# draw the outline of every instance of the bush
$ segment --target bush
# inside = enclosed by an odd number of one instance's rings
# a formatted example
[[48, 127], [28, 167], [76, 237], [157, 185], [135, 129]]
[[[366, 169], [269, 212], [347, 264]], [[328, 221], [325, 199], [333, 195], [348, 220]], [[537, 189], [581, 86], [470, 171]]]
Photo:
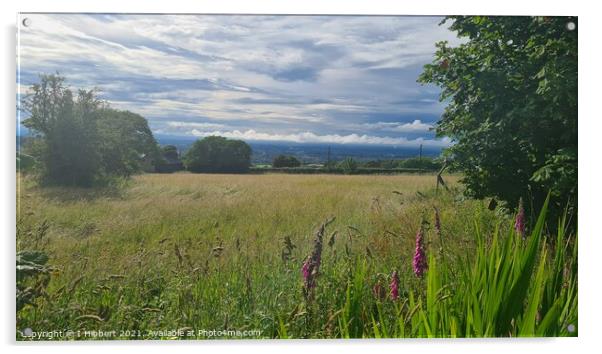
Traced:
[[297, 167], [301, 166], [301, 162], [295, 157], [294, 156], [278, 155], [273, 161], [272, 165], [274, 168], [289, 167]]
[[251, 163], [251, 147], [243, 141], [239, 140], [230, 140], [223, 137], [215, 136], [210, 136], [195, 142], [187, 153], [184, 158], [184, 163], [187, 169], [192, 172], [203, 173], [239, 173], [248, 171]]
[[170, 173], [183, 170], [185, 169], [184, 165], [181, 160], [176, 146], [172, 145], [167, 145], [161, 148], [161, 157], [155, 168], [156, 172], [163, 173]]
[[441, 163], [436, 160], [432, 158], [423, 157], [421, 158], [410, 158], [399, 161], [398, 166], [400, 168], [410, 168], [426, 170], [439, 170], [441, 167]]
[[362, 164], [362, 167], [369, 168], [391, 169], [397, 168], [398, 166], [399, 161], [397, 160], [372, 160], [366, 162]]
[[358, 164], [353, 158], [349, 157], [348, 157], [343, 160], [337, 164], [337, 168], [342, 169], [344, 173], [351, 173], [355, 172], [358, 168]]
[[18, 152], [16, 157], [17, 171], [18, 171], [25, 174], [34, 171], [36, 163], [35, 158], [29, 155], [22, 153]]

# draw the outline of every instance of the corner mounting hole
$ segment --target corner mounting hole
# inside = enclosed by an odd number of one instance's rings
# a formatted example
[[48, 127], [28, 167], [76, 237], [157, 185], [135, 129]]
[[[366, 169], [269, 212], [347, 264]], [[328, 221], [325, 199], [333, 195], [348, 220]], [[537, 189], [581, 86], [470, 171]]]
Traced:
[[566, 24], [566, 26], [567, 30], [572, 31], [576, 29], [576, 24], [573, 22], [571, 21]]

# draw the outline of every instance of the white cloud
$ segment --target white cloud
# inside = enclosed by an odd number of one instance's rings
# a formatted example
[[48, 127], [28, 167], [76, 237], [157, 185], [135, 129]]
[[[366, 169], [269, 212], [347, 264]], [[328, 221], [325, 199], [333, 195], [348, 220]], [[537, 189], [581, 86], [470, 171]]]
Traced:
[[225, 125], [221, 124], [213, 123], [205, 123], [189, 122], [169, 121], [171, 122], [167, 122], [168, 127], [179, 128], [185, 128], [206, 129], [220, 129], [225, 128]]
[[411, 140], [403, 137], [385, 137], [354, 134], [345, 135], [333, 134], [319, 135], [312, 132], [305, 132], [289, 134], [273, 134], [255, 131], [254, 129], [245, 130], [221, 131], [203, 131], [196, 129], [192, 129], [191, 134], [199, 137], [216, 136], [220, 136], [233, 139], [238, 139], [254, 141], [276, 141], [300, 143], [350, 144], [382, 145], [403, 146], [417, 146], [424, 144], [429, 146], [446, 147], [450, 145], [450, 140], [447, 138], [440, 140], [419, 138]]
[[403, 133], [426, 132], [432, 129], [434, 125], [430, 124], [424, 123], [420, 120], [415, 120], [410, 123], [388, 122], [365, 123], [361, 125], [364, 128], [372, 130], [375, 129], [387, 131]]
[[[263, 129], [258, 124], [273, 124], [273, 134], [297, 134], [301, 131], [319, 132], [338, 141], [388, 141], [369, 138], [377, 131], [404, 134], [428, 133], [430, 125], [422, 121], [434, 121], [441, 113], [444, 105], [436, 101], [438, 90], [432, 87], [422, 87], [415, 82], [420, 66], [431, 61], [437, 41], [448, 40], [452, 45], [460, 42], [453, 33], [438, 25], [439, 17], [306, 16], [126, 15], [32, 14], [30, 27], [21, 28], [19, 55], [23, 77], [33, 80], [38, 73], [60, 71], [73, 85], [90, 88], [97, 85], [115, 108], [132, 110], [147, 117], [155, 130], [177, 133], [192, 129], [233, 132], [230, 121], [247, 121], [234, 127], [241, 133]], [[185, 117], [186, 123], [200, 126], [177, 126], [169, 123]], [[390, 117], [399, 115], [399, 122], [389, 123]]]

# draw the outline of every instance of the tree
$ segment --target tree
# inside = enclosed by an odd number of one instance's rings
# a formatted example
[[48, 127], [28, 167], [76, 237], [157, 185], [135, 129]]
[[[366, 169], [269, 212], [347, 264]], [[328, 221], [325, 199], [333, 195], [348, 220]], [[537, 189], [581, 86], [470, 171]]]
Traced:
[[240, 140], [230, 140], [223, 137], [215, 136], [210, 136], [199, 140], [194, 143], [184, 157], [184, 163], [187, 169], [192, 172], [203, 173], [237, 173], [249, 171], [252, 150], [248, 144]]
[[343, 160], [337, 164], [338, 168], [343, 170], [343, 172], [347, 173], [351, 173], [355, 172], [358, 168], [358, 164], [353, 158], [349, 157], [348, 157]]
[[94, 90], [79, 89], [75, 98], [71, 90], [65, 86], [65, 78], [58, 75], [41, 75], [39, 83], [32, 85], [32, 94], [27, 96], [22, 102], [22, 109], [30, 114], [22, 123], [31, 130], [34, 136], [30, 149], [33, 156], [39, 164], [40, 177], [44, 183], [50, 184], [88, 187], [99, 181], [115, 176], [128, 176], [143, 169], [146, 163], [154, 163], [159, 155], [156, 142], [146, 120], [141, 116], [131, 112], [111, 109], [106, 103], [98, 99]]
[[301, 162], [295, 157], [294, 156], [278, 155], [278, 156], [274, 158], [272, 165], [272, 166], [276, 168], [287, 167], [297, 167], [301, 166]]
[[180, 159], [180, 154], [179, 154], [176, 146], [172, 145], [166, 145], [161, 148], [161, 157], [160, 161], [156, 166], [156, 171], [162, 173], [170, 173], [182, 170], [184, 169], [184, 165]]
[[456, 167], [463, 171], [468, 195], [479, 198], [493, 195], [515, 207], [521, 197], [532, 200], [537, 208], [542, 204], [549, 190], [561, 206], [569, 199], [576, 205], [577, 179], [577, 31], [568, 24], [577, 24], [577, 18], [555, 17], [501, 17], [455, 16], [445, 19], [453, 21], [450, 28], [466, 41], [457, 47], [449, 47], [446, 42], [438, 42], [434, 62], [425, 66], [419, 82], [432, 83], [442, 88], [440, 99], [448, 104], [436, 128], [437, 136], [450, 136], [454, 142], [447, 152]]
[[100, 113], [98, 121], [98, 128], [100, 139], [100, 152], [105, 174], [128, 177], [132, 174], [145, 169], [150, 169], [148, 165], [156, 166], [161, 158], [159, 148], [145, 118], [135, 113], [105, 108]]
[[179, 154], [176, 146], [172, 145], [166, 145], [162, 147], [162, 153], [164, 158], [172, 160], [178, 160], [179, 158]]
[[52, 184], [90, 186], [94, 181], [101, 168], [100, 156], [97, 149], [98, 135], [96, 129], [96, 122], [98, 118], [98, 111], [102, 103], [95, 96], [93, 91], [79, 90], [75, 99], [71, 90], [66, 87], [64, 83], [65, 79], [57, 75], [40, 75], [40, 83], [32, 85], [31, 89], [33, 93], [22, 102], [23, 109], [31, 114], [23, 123], [27, 127], [39, 138], [39, 143], [35, 144], [34, 151], [41, 163], [41, 173], [44, 181]]

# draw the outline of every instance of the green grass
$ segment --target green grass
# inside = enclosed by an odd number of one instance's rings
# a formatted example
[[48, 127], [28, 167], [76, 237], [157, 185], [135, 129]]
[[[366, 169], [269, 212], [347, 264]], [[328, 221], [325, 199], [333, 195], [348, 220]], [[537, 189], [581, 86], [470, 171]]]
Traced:
[[[535, 336], [576, 335], [567, 331], [568, 324], [577, 325], [576, 235], [565, 235], [562, 229], [552, 241], [542, 223], [533, 226], [532, 234], [524, 241], [512, 231], [512, 216], [488, 209], [485, 201], [462, 199], [456, 176], [446, 177], [452, 186], [451, 192], [434, 191], [435, 175], [354, 176], [334, 175], [197, 175], [182, 173], [167, 175], [141, 174], [122, 186], [100, 190], [39, 188], [31, 179], [20, 177], [17, 244], [19, 250], [41, 249], [47, 253], [52, 272], [33, 305], [26, 305], [17, 315], [17, 329], [31, 328], [37, 331], [58, 329], [118, 331], [114, 338], [129, 338], [121, 330], [137, 331], [147, 338], [166, 338], [149, 330], [206, 329], [261, 330], [251, 337], [272, 338]], [[311, 253], [317, 228], [332, 216], [336, 219], [326, 227], [320, 271], [311, 301], [303, 296], [302, 262]], [[414, 239], [423, 219], [432, 223], [434, 206], [440, 210], [442, 229], [441, 238], [427, 225], [426, 235], [429, 269], [423, 280], [412, 274]], [[380, 281], [388, 293], [391, 271], [398, 270], [401, 282], [401, 299], [375, 298], [372, 286]]]

